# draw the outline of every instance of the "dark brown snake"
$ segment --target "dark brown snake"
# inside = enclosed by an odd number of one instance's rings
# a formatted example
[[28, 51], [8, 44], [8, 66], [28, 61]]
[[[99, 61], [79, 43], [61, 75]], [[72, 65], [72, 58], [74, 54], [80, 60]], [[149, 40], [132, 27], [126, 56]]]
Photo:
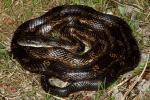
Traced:
[[[60, 96], [64, 97], [69, 95], [69, 94], [77, 91], [86, 90], [94, 91], [98, 90], [99, 83], [105, 81], [105, 85], [108, 86], [116, 79], [122, 74], [128, 71], [132, 70], [137, 66], [140, 59], [140, 54], [138, 46], [135, 40], [132, 35], [132, 31], [126, 22], [119, 18], [115, 16], [101, 13], [93, 9], [93, 8], [81, 5], [64, 5], [53, 8], [45, 14], [37, 18], [27, 21], [21, 25], [19, 27], [14, 34], [12, 41], [11, 48], [12, 52], [14, 56], [26, 70], [29, 70], [30, 72], [37, 73], [41, 75], [41, 84], [44, 90], [49, 93]], [[71, 83], [67, 86], [62, 88], [49, 84], [49, 78], [54, 77], [59, 79]]]

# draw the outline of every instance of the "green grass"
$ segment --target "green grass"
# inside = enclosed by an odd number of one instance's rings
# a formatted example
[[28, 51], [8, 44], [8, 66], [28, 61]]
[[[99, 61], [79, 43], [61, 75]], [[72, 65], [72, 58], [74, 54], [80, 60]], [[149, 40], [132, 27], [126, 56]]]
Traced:
[[[9, 99], [12, 96], [18, 97], [20, 99], [26, 99], [27, 97], [32, 98], [37, 98], [37, 93], [42, 99], [47, 100], [54, 100], [54, 99], [50, 94], [50, 96], [46, 94], [45, 93], [41, 88], [39, 83], [38, 82], [39, 78], [38, 75], [34, 75], [29, 73], [22, 69], [20, 65], [9, 55], [11, 38], [14, 32], [19, 25], [29, 19], [34, 18], [41, 15], [47, 11], [51, 8], [57, 5], [70, 4], [79, 4], [86, 5], [92, 7], [101, 12], [107, 13], [111, 13], [114, 15], [119, 16], [129, 23], [128, 24], [131, 26], [134, 35], [139, 44], [141, 50], [150, 50], [149, 38], [146, 38], [143, 32], [138, 30], [144, 27], [149, 23], [150, 23], [150, 1], [148, 0], [129, 0], [125, 2], [125, 0], [122, 0], [122, 2], [117, 2], [117, 0], [2, 0], [0, 3], [0, 86], [0, 98], [5, 97]], [[94, 96], [95, 100], [96, 100], [105, 93], [105, 88], [99, 92]], [[10, 87], [12, 87], [16, 89], [21, 94], [14, 93], [10, 93], [13, 91], [10, 91]], [[140, 70], [143, 68], [144, 62], [139, 65]], [[114, 100], [114, 97], [110, 97], [109, 100]], [[8, 85], [7, 87], [1, 86], [1, 85], [5, 85], [3, 84]], [[83, 97], [81, 96], [77, 99], [79, 100]], [[139, 74], [138, 70], [137, 69], [137, 73], [135, 74]], [[33, 85], [34, 82], [37, 85]], [[147, 65], [150, 66], [150, 64]], [[1, 90], [2, 87], [3, 90]]]
[[106, 94], [106, 90], [104, 89], [106, 89], [105, 85], [105, 81], [101, 83], [99, 83], [99, 87], [97, 92], [94, 98], [94, 100], [99, 100], [100, 97], [104, 95], [105, 92]]

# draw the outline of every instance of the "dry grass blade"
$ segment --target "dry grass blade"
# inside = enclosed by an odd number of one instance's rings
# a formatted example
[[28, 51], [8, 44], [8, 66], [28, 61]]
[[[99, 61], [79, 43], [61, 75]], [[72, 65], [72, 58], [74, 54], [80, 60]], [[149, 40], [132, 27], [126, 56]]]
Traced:
[[140, 80], [145, 71], [146, 70], [149, 59], [149, 55], [148, 55], [144, 68], [142, 72], [138, 77], [137, 75], [136, 81], [132, 84], [124, 95], [122, 99], [123, 100], [125, 100], [128, 95], [132, 90], [135, 86]]
[[[60, 97], [53, 95], [52, 95], [48, 93], [44, 93], [49, 96], [49, 95], [56, 99], [57, 100], [67, 100], [64, 98]], [[46, 98], [45, 100], [47, 100]], [[49, 99], [48, 98], [48, 100], [49, 100]]]
[[129, 78], [124, 80], [124, 81], [121, 82], [117, 85], [111, 88], [108, 92], [109, 95], [111, 92], [124, 84], [132, 78], [132, 76], [130, 77]]
[[62, 98], [60, 98], [62, 97], [52, 96], [58, 100], [67, 100]]
[[126, 3], [128, 2], [120, 3], [122, 2], [115, 0], [113, 0], [111, 1], [119, 5], [123, 6], [128, 5], [128, 6], [132, 6], [138, 9], [142, 10], [144, 9], [140, 6], [136, 4]]

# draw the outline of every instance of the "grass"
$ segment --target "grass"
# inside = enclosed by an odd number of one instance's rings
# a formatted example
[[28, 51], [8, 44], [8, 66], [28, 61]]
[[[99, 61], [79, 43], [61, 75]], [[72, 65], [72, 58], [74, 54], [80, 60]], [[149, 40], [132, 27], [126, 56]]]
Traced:
[[[125, 0], [121, 0], [121, 2], [118, 2], [118, 0], [2, 0], [0, 3], [0, 98], [4, 98], [11, 99], [9, 98], [30, 99], [38, 99], [40, 98], [46, 100], [55, 100], [53, 99], [55, 98], [50, 95], [45, 94], [45, 92], [41, 89], [38, 75], [35, 75], [28, 72], [22, 69], [20, 65], [9, 55], [11, 38], [14, 32], [19, 25], [27, 20], [31, 19], [43, 14], [51, 8], [57, 5], [70, 4], [78, 4], [87, 5], [92, 7], [99, 11], [106, 13], [109, 13], [114, 15], [119, 16], [129, 23], [128, 24], [131, 26], [134, 35], [139, 44], [142, 53], [149, 52], [150, 52], [150, 40], [148, 36], [144, 32], [145, 27], [150, 23], [150, 1], [148, 0], [134, 0], [130, 1]], [[141, 63], [138, 68], [135, 72], [138, 75], [140, 71], [143, 67], [145, 63]], [[94, 98], [97, 100], [101, 96], [105, 94], [105, 92], [104, 94], [105, 88], [104, 91], [99, 92]], [[113, 96], [108, 100], [115, 100]], [[79, 100], [83, 97], [82, 96], [77, 99]], [[150, 63], [148, 63], [148, 66], [150, 66]]]

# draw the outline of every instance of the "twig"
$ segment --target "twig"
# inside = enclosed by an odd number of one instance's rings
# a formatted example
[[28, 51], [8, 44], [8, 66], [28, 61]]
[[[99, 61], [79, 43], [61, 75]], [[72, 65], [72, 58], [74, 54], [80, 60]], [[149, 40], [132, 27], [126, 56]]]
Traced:
[[[52, 97], [58, 100], [67, 100], [64, 98], [52, 95]], [[45, 94], [50, 95], [49, 93], [45, 93]]]
[[113, 87], [111, 87], [113, 88], [109, 90], [108, 93], [109, 94], [115, 89], [127, 82], [128, 80], [132, 78], [133, 77], [128, 77], [130, 78], [126, 79], [117, 85]]
[[60, 98], [62, 97], [52, 96], [55, 98], [59, 100], [65, 100], [67, 99]]
[[149, 58], [149, 53], [144, 67], [144, 68], [142, 72], [139, 76], [139, 78], [138, 76], [133, 84], [132, 84], [124, 95], [122, 99], [122, 100], [126, 100], [125, 99], [131, 91], [140, 80], [145, 71], [146, 70]]

